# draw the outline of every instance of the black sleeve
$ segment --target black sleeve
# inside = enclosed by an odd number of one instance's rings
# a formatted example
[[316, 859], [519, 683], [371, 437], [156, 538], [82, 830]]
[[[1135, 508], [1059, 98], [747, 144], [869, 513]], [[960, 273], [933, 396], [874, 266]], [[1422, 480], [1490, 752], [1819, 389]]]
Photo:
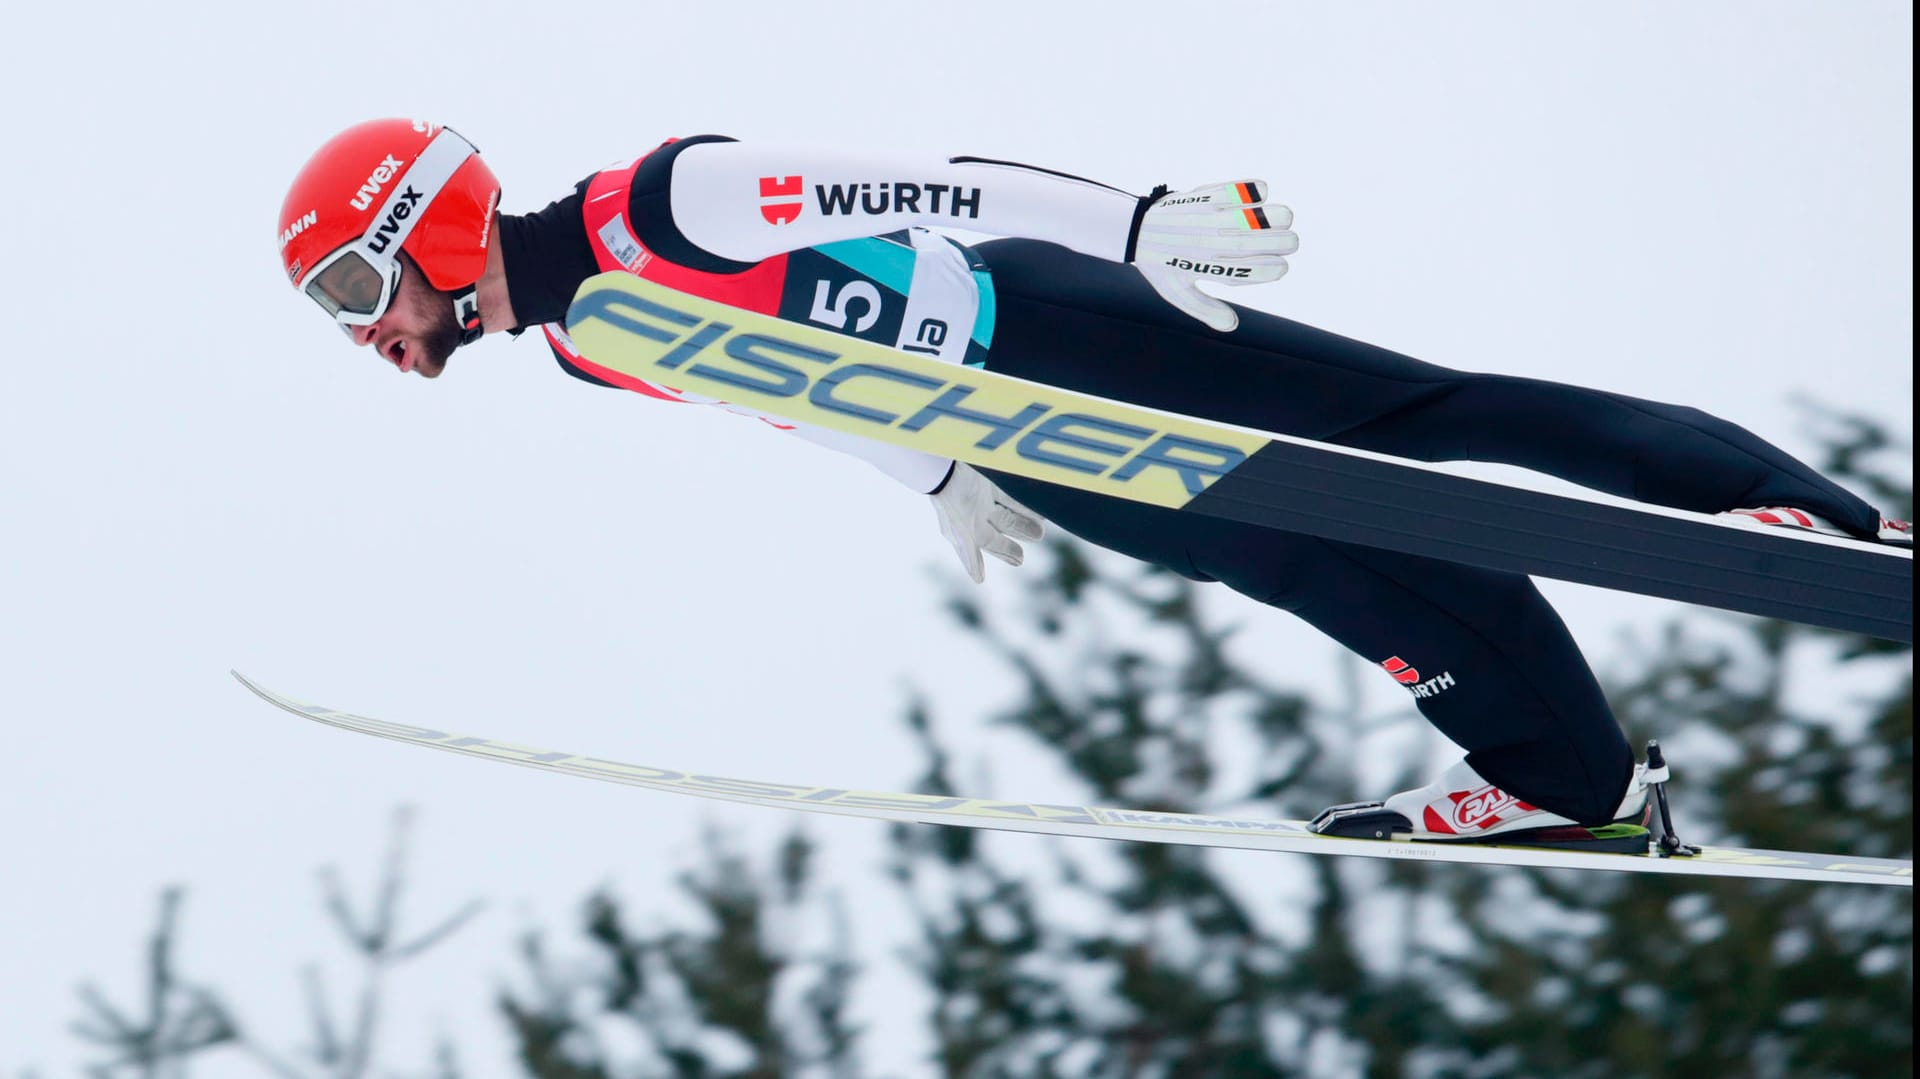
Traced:
[[738, 141], [725, 136], [702, 135], [682, 139], [663, 146], [649, 155], [636, 171], [630, 194], [629, 214], [637, 238], [643, 246], [672, 263], [710, 273], [740, 273], [757, 264], [724, 259], [699, 248], [686, 238], [673, 220], [669, 194], [673, 164], [679, 153], [692, 146], [704, 143]]
[[502, 259], [513, 309], [521, 327], [562, 321], [580, 283], [597, 272], [597, 265], [584, 229], [582, 206], [587, 181], [581, 181], [572, 195], [554, 202], [535, 214], [501, 216], [498, 228]]

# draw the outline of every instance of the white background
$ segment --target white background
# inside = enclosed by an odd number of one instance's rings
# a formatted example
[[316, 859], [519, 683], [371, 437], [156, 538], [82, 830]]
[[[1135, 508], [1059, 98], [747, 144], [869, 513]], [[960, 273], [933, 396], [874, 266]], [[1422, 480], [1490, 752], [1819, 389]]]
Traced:
[[[536, 340], [487, 339], [429, 385], [350, 348], [278, 271], [273, 240], [283, 188], [313, 147], [342, 126], [375, 115], [417, 115], [452, 124], [486, 151], [512, 213], [537, 209], [595, 169], [677, 135], [705, 133], [921, 155], [975, 154], [1030, 162], [1140, 190], [1262, 175], [1296, 210], [1304, 247], [1286, 281], [1232, 298], [1451, 366], [1547, 377], [1706, 407], [1801, 453], [1813, 448], [1789, 400], [1800, 393], [1911, 429], [1912, 18], [1907, 4], [1473, 5], [1349, 4], [650, 4], [32, 5], [10, 15], [0, 82], [0, 291], [11, 317], [0, 411], [0, 731], [0, 1071], [71, 1075], [83, 1059], [67, 1031], [82, 978], [129, 999], [161, 886], [188, 883], [184, 964], [189, 975], [229, 987], [265, 1040], [283, 1048], [301, 1032], [294, 969], [338, 952], [318, 913], [312, 870], [330, 860], [365, 884], [395, 804], [421, 807], [413, 912], [423, 921], [477, 895], [492, 905], [461, 943], [401, 971], [384, 1064], [420, 1071], [435, 1033], [455, 1038], [471, 1075], [508, 1071], [490, 997], [513, 969], [508, 942], [532, 925], [569, 937], [578, 898], [611, 884], [647, 929], [681, 909], [671, 887], [709, 819], [764, 847], [790, 818], [504, 768], [341, 735], [268, 710], [225, 676], [234, 666], [287, 693], [375, 715], [719, 774], [886, 789], [909, 782], [918, 761], [897, 720], [910, 685], [923, 690], [991, 793], [1059, 801], [1080, 793], [979, 721], [1012, 687], [937, 614], [942, 579], [956, 574], [926, 504], [865, 467], [716, 411], [662, 405], [567, 379]], [[819, 818], [829, 880], [855, 904], [874, 981], [859, 1002], [876, 1071], [919, 1072], [920, 1002], [891, 960], [904, 919], [878, 875], [879, 826]], [[1243, 607], [1246, 649], [1277, 679], [1325, 686], [1332, 649], [1286, 616]], [[1601, 663], [1620, 632], [1672, 614], [1669, 604], [1548, 585]], [[993, 563], [988, 588], [1009, 596], [1011, 572]], [[1266, 856], [1277, 889], [1299, 864]], [[203, 1074], [254, 1074], [236, 1058]]]

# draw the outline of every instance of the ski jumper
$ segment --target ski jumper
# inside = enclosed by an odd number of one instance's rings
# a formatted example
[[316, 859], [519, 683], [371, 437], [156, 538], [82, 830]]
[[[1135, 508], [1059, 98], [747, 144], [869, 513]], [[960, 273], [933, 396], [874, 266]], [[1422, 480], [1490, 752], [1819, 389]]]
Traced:
[[[1698, 411], [1558, 383], [1454, 371], [1242, 306], [1237, 330], [1219, 334], [1171, 306], [1124, 262], [1141, 205], [1136, 196], [1074, 177], [980, 158], [913, 164], [762, 151], [708, 135], [666, 144], [640, 160], [599, 173], [536, 215], [501, 218], [501, 248], [515, 309], [523, 324], [542, 323], [562, 367], [579, 378], [666, 399], [711, 402], [599, 368], [572, 348], [559, 325], [577, 284], [597, 271], [621, 268], [695, 294], [991, 370], [1150, 407], [1425, 461], [1478, 460], [1522, 466], [1626, 498], [1709, 513], [1756, 505], [1796, 505], [1869, 537], [1880, 520], [1872, 507], [1747, 431]], [[1007, 493], [1080, 538], [1294, 613], [1393, 676], [1482, 776], [1526, 802], [1584, 823], [1608, 821], [1628, 784], [1634, 756], [1577, 644], [1528, 578], [1112, 499], [1019, 476], [990, 473]], [[849, 436], [767, 421], [863, 457], [920, 492], [936, 489], [951, 462]], [[1009, 237], [969, 248], [925, 229], [940, 224]]]

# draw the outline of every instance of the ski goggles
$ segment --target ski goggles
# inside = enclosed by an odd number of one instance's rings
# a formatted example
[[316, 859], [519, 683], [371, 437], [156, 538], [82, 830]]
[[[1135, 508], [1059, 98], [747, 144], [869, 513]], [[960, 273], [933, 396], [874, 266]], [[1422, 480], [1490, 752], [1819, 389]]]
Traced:
[[398, 287], [402, 270], [400, 261], [369, 254], [357, 240], [328, 255], [309, 275], [303, 290], [344, 328], [371, 325], [385, 314]]
[[307, 273], [301, 288], [351, 336], [353, 327], [372, 325], [389, 309], [403, 274], [399, 252], [436, 197], [467, 158], [478, 151], [469, 142], [450, 129], [442, 128], [406, 171], [394, 178], [384, 203], [371, 215], [366, 233], [329, 254]]

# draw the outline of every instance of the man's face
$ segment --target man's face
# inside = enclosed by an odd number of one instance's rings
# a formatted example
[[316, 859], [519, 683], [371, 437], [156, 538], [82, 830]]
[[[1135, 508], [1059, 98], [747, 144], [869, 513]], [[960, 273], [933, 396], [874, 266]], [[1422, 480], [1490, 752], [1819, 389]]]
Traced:
[[461, 330], [454, 318], [451, 294], [433, 289], [410, 258], [401, 254], [402, 276], [386, 314], [370, 326], [350, 327], [355, 345], [371, 345], [379, 356], [402, 373], [411, 371], [430, 379], [440, 376], [452, 351], [459, 345]]

